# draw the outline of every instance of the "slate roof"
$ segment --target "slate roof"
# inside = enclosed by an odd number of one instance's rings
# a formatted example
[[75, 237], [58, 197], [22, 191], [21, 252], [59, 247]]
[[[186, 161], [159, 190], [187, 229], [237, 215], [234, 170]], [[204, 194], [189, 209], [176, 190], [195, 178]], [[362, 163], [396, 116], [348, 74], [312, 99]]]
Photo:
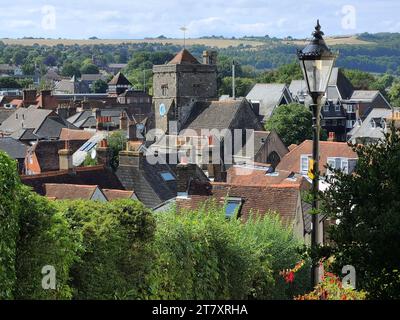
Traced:
[[[96, 121], [95, 116], [94, 116], [92, 111], [88, 110], [86, 110], [77, 113], [71, 117], [67, 119], [68, 121], [78, 128], [92, 128], [96, 126]], [[120, 126], [119, 125], [120, 117], [122, 111], [119, 109], [101, 109], [100, 112], [100, 116], [107, 116], [111, 117], [112, 125], [116, 127]]]
[[[307, 95], [307, 91], [308, 91], [306, 82], [303, 80], [292, 80], [289, 86], [289, 90], [292, 95], [293, 98], [298, 97], [296, 98], [300, 98], [300, 95], [303, 94]], [[303, 98], [299, 99], [302, 100], [302, 99]]]
[[182, 49], [168, 64], [200, 64], [198, 60], [186, 49]]
[[45, 183], [44, 186], [45, 196], [51, 198], [59, 200], [71, 199], [69, 200], [81, 199], [90, 200], [98, 187], [97, 185], [83, 185], [56, 183]]
[[236, 154], [236, 156], [250, 156], [252, 159], [257, 154], [264, 145], [267, 139], [271, 132], [269, 131], [254, 131], [254, 147], [253, 145], [254, 154], [248, 155], [246, 155], [246, 148], [247, 142]]
[[26, 155], [27, 150], [28, 146], [24, 144], [17, 140], [10, 137], [5, 137], [1, 138], [0, 136], [0, 150], [1, 150], [7, 153], [11, 158], [16, 159], [24, 159]]
[[132, 85], [128, 79], [122, 74], [124, 73], [119, 72], [112, 78], [114, 79], [110, 80], [108, 84], [111, 85], [125, 85], [132, 86]]
[[149, 164], [145, 157], [140, 157], [139, 163], [140, 161], [139, 167], [121, 165], [121, 161], [116, 173], [122, 183], [126, 187], [123, 189], [135, 190], [135, 193], [139, 200], [144, 203], [147, 207], [152, 208], [167, 200], [175, 197], [177, 193], [176, 180], [166, 181], [161, 177], [161, 172], [168, 172], [176, 179], [175, 175], [171, 168], [166, 164]]
[[14, 110], [9, 110], [2, 108], [0, 108], [0, 125], [16, 111]]
[[[325, 166], [327, 163], [327, 157], [342, 157], [352, 159], [357, 159], [357, 155], [352, 149], [346, 142], [342, 142], [320, 141], [320, 171], [322, 175], [327, 172]], [[304, 142], [294, 148], [282, 158], [276, 169], [279, 170], [284, 170], [297, 173], [301, 173], [300, 169], [301, 155], [312, 155], [312, 140], [305, 140]]]
[[259, 122], [250, 105], [246, 99], [242, 97], [242, 99], [218, 101], [206, 102], [196, 102], [188, 119], [182, 129], [202, 130], [200, 129], [216, 129], [220, 130], [225, 129], [232, 129], [239, 112], [243, 112], [241, 117], [239, 126], [235, 124], [235, 128], [261, 129]]
[[[356, 123], [352, 130], [348, 134], [352, 142], [356, 142], [356, 139], [361, 138], [379, 139], [383, 139], [385, 130], [381, 125], [381, 121], [392, 115], [392, 110], [379, 108], [375, 108], [371, 110], [371, 111], [364, 121], [360, 124]], [[374, 127], [370, 121], [374, 120], [376, 124]]]
[[377, 90], [355, 90], [351, 96], [349, 100], [356, 101], [363, 101], [372, 102], [379, 93], [379, 91]]
[[105, 188], [112, 189], [118, 189], [123, 190], [124, 188], [118, 178], [112, 170], [100, 165], [101, 166], [83, 167], [79, 167], [72, 170], [53, 171], [35, 175], [21, 176], [22, 183], [33, 188], [34, 191], [41, 195], [45, 195], [44, 183], [76, 184], [83, 185], [98, 185], [101, 189]]
[[352, 95], [354, 89], [351, 83], [345, 76], [339, 68], [335, 67], [332, 70], [331, 76], [328, 83], [327, 96], [329, 100], [338, 100], [336, 99], [344, 100], [349, 99]]
[[283, 95], [288, 103], [292, 102], [292, 98], [289, 93], [285, 84], [267, 83], [259, 83], [254, 85], [254, 86], [247, 95], [246, 98], [252, 102], [256, 102], [259, 101], [259, 113], [265, 119], [269, 118], [272, 114], [276, 106], [278, 106], [281, 102]]

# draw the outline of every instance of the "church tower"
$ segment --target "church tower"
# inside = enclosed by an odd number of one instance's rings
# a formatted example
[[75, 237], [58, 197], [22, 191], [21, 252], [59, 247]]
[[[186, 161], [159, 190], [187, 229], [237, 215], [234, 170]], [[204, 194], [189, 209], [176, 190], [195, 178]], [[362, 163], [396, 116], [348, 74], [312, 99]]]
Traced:
[[178, 126], [178, 133], [186, 121], [195, 107], [196, 102], [208, 101], [218, 99], [217, 86], [217, 81], [216, 52], [211, 52], [205, 51], [203, 54], [203, 63], [200, 63], [188, 50], [183, 49], [168, 63], [164, 65], [155, 65], [153, 68], [153, 102], [155, 117], [155, 127], [168, 133], [169, 121], [176, 121]]

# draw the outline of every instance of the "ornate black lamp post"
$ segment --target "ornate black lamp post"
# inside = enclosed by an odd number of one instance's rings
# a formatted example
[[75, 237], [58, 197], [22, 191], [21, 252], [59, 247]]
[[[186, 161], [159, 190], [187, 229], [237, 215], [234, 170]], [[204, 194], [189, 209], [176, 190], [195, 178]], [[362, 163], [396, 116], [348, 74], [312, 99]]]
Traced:
[[[313, 197], [312, 206], [313, 210], [312, 219], [312, 233], [311, 244], [314, 249], [320, 243], [322, 243], [322, 236], [319, 229], [319, 218], [317, 213], [318, 207], [319, 173], [319, 146], [320, 122], [321, 100], [326, 91], [336, 56], [330, 50], [327, 46], [323, 38], [324, 33], [321, 31], [321, 27], [317, 19], [317, 24], [313, 33], [313, 38], [310, 42], [304, 49], [297, 52], [298, 57], [308, 89], [308, 93], [312, 99], [312, 103], [310, 106], [312, 113], [313, 125], [313, 145], [312, 162], [310, 162], [312, 175], [312, 191]], [[318, 266], [313, 266], [312, 275], [312, 282], [315, 286], [319, 281], [319, 277]]]

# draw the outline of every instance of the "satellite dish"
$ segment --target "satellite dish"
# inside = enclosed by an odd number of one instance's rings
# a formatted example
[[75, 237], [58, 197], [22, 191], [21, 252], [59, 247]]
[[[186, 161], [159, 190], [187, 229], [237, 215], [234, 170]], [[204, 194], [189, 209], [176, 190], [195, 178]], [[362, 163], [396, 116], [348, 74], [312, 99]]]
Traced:
[[96, 149], [92, 149], [91, 154], [91, 158], [94, 159], [96, 158], [97, 154]]
[[159, 112], [160, 116], [163, 116], [161, 117], [165, 116], [166, 112], [166, 108], [164, 104], [165, 103], [161, 103], [159, 107]]

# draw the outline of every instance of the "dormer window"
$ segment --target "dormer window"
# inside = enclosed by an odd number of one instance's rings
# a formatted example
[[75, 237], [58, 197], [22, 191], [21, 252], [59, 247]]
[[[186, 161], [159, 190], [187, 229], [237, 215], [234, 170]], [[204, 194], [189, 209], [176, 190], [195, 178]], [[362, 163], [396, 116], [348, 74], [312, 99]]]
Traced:
[[325, 104], [323, 109], [325, 113], [326, 112], [329, 112], [329, 108], [330, 110], [329, 105], [330, 104]]
[[300, 171], [302, 174], [306, 174], [308, 173], [309, 165], [309, 159], [313, 158], [312, 157], [311, 155], [301, 155]]

